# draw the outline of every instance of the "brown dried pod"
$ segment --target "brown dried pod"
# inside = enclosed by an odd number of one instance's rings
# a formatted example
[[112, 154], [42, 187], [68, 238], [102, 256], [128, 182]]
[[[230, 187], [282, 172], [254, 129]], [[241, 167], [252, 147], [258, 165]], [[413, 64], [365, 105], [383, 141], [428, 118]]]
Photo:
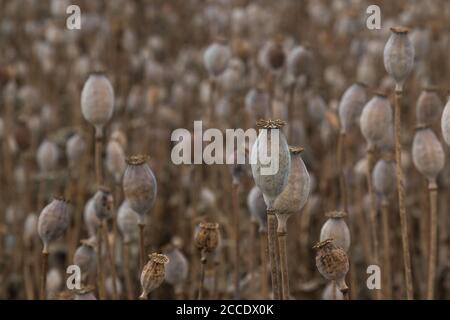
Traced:
[[165, 269], [166, 265], [169, 261], [169, 259], [166, 255], [154, 253], [149, 255], [149, 260], [145, 266], [142, 271], [140, 279], [142, 290], [142, 292], [139, 299], [146, 299], [149, 293], [156, 289], [161, 285], [164, 280], [165, 276]]
[[94, 202], [94, 207], [97, 218], [101, 220], [110, 218], [112, 216], [113, 204], [113, 197], [111, 192], [108, 188], [104, 187], [100, 187], [98, 191], [95, 194], [93, 198]]
[[444, 167], [445, 163], [445, 155], [442, 146], [434, 132], [429, 128], [419, 128], [416, 132], [414, 137], [412, 149], [412, 155], [414, 164], [418, 171], [427, 178], [429, 183], [435, 184], [437, 176]]
[[380, 159], [375, 165], [372, 173], [373, 179], [373, 185], [376, 192], [381, 195], [382, 198], [385, 199], [392, 195], [395, 190], [396, 185], [395, 166], [393, 159]]
[[117, 215], [117, 224], [118, 228], [122, 235], [124, 243], [129, 243], [137, 231], [139, 216], [133, 209], [131, 209], [127, 201], [125, 199], [119, 208]]
[[351, 242], [351, 238], [350, 231], [344, 219], [348, 215], [342, 211], [332, 211], [325, 214], [328, 219], [322, 227], [320, 234], [320, 241], [324, 241], [328, 239], [333, 239], [336, 245], [342, 248], [348, 252]]
[[125, 171], [123, 179], [123, 189], [125, 198], [128, 202], [131, 208], [138, 213], [140, 218], [139, 223], [141, 224], [145, 224], [144, 220], [144, 216], [148, 213], [155, 203], [157, 191], [157, 181], [152, 171], [146, 162], [146, 156], [140, 155], [132, 156], [126, 159], [128, 165]]
[[327, 239], [327, 240], [320, 242], [313, 247], [316, 251], [316, 266], [324, 278], [331, 281], [335, 281], [340, 291], [344, 294], [349, 290], [345, 282], [345, 277], [349, 270], [349, 261], [345, 250], [335, 245], [333, 239]]
[[344, 93], [342, 97], [338, 108], [341, 128], [341, 133], [346, 133], [351, 127], [359, 122], [359, 118], [366, 102], [367, 102], [366, 87], [363, 83], [355, 83], [348, 88]]
[[59, 238], [65, 231], [69, 225], [70, 220], [69, 205], [67, 201], [61, 198], [57, 198], [51, 202], [42, 210], [38, 220], [38, 232], [44, 246], [43, 251], [44, 253], [48, 253], [48, 246], [50, 242], [55, 240]]
[[79, 267], [83, 275], [87, 274], [92, 270], [94, 270], [96, 260], [96, 256], [95, 249], [96, 243], [94, 239], [90, 238], [91, 239], [86, 239], [80, 240], [81, 244], [76, 250], [73, 257], [73, 263]]
[[216, 249], [219, 243], [220, 234], [219, 231], [219, 224], [215, 223], [201, 222], [198, 227], [197, 231], [195, 235], [195, 244], [198, 249], [203, 251], [210, 252]]
[[37, 151], [37, 161], [39, 168], [42, 173], [47, 174], [54, 170], [57, 165], [59, 154], [58, 147], [52, 142], [46, 139], [40, 144], [40, 145]]
[[416, 119], [417, 125], [422, 126], [429, 126], [433, 125], [438, 122], [441, 116], [443, 108], [442, 102], [437, 92], [436, 88], [428, 87], [423, 89], [417, 101], [416, 108]]
[[391, 134], [390, 130], [387, 128], [392, 126], [393, 118], [391, 106], [387, 97], [379, 94], [377, 94], [364, 106], [360, 120], [360, 125], [361, 131], [369, 146], [369, 149], [381, 145], [379, 144], [386, 140], [386, 134]]
[[261, 190], [255, 185], [250, 191], [247, 198], [247, 205], [251, 215], [253, 219], [257, 221], [259, 225], [260, 232], [263, 232], [267, 230], [267, 226], [266, 205]]
[[261, 57], [263, 65], [274, 71], [276, 71], [282, 68], [285, 62], [286, 56], [283, 47], [282, 38], [277, 38], [268, 42], [263, 48], [261, 53]]

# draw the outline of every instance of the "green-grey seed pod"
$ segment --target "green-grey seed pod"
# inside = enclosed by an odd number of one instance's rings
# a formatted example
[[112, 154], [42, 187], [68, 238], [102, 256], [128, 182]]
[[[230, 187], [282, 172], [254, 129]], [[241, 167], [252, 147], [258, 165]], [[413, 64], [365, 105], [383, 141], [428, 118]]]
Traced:
[[146, 299], [149, 293], [156, 289], [161, 285], [164, 280], [165, 276], [165, 269], [166, 265], [169, 261], [168, 257], [162, 254], [153, 253], [149, 255], [149, 260], [143, 269], [140, 279], [142, 289], [142, 293], [139, 299]]
[[347, 252], [349, 250], [351, 242], [351, 238], [350, 231], [344, 219], [347, 214], [341, 211], [333, 211], [326, 214], [328, 220], [324, 224], [321, 229], [320, 236], [320, 241], [324, 241], [328, 239], [333, 239], [336, 245], [342, 248]]
[[367, 101], [366, 89], [365, 85], [359, 83], [355, 83], [348, 88], [344, 93], [342, 97], [338, 108], [341, 128], [341, 133], [346, 133], [351, 127], [359, 122], [359, 118], [364, 106]]
[[37, 161], [39, 168], [42, 173], [47, 174], [54, 170], [57, 165], [59, 154], [58, 148], [55, 143], [45, 139], [40, 145], [37, 151]]
[[94, 201], [94, 197], [91, 197], [87, 202], [84, 209], [84, 213], [83, 215], [85, 224], [88, 231], [89, 236], [91, 237], [95, 237], [97, 232], [97, 228], [99, 227], [100, 223], [100, 221], [96, 214]]
[[221, 42], [217, 42], [210, 45], [205, 51], [203, 57], [203, 61], [204, 65], [210, 76], [216, 77], [223, 73], [227, 67], [228, 63], [231, 58], [231, 51], [228, 46]]
[[262, 192], [266, 203], [267, 207], [271, 209], [277, 196], [282, 192], [287, 185], [290, 167], [290, 155], [288, 145], [285, 137], [281, 130], [285, 122], [278, 120], [262, 120], [257, 122], [260, 129], [259, 135], [252, 148], [251, 155], [252, 174], [256, 184]]
[[266, 205], [261, 190], [255, 185], [250, 191], [247, 198], [247, 205], [251, 214], [252, 218], [258, 222], [260, 232], [263, 232], [267, 230], [267, 226]]
[[389, 197], [395, 190], [396, 183], [395, 168], [394, 162], [392, 160], [388, 160], [380, 159], [374, 167], [372, 175], [373, 179], [373, 185], [376, 192], [381, 195], [381, 197], [385, 199]]
[[132, 209], [130, 207], [127, 201], [125, 199], [119, 208], [117, 216], [117, 224], [118, 228], [122, 235], [124, 243], [129, 243], [133, 237], [136, 232], [138, 227], [139, 215]]
[[96, 264], [95, 242], [92, 237], [89, 239], [85, 239], [81, 240], [81, 244], [76, 250], [73, 257], [73, 263], [79, 267], [83, 275], [87, 275], [90, 271], [94, 270], [95, 262]]
[[417, 101], [416, 108], [416, 119], [417, 125], [422, 126], [428, 126], [433, 125], [438, 122], [441, 116], [443, 108], [442, 102], [439, 96], [434, 88], [425, 88], [421, 93]]
[[412, 151], [413, 162], [418, 171], [428, 179], [429, 183], [436, 183], [437, 176], [443, 168], [445, 164], [445, 155], [441, 144], [431, 128], [423, 128], [416, 131], [413, 142]]
[[441, 117], [441, 129], [444, 140], [449, 147], [450, 145], [450, 95], [444, 109], [444, 110]]
[[364, 107], [360, 119], [360, 125], [361, 131], [367, 142], [370, 148], [377, 146], [386, 139], [385, 134], [392, 134], [388, 129], [388, 127], [392, 126], [393, 118], [391, 106], [387, 97], [380, 95], [375, 95]]
[[83, 116], [89, 123], [95, 127], [97, 132], [100, 132], [102, 129], [111, 118], [114, 110], [114, 91], [110, 82], [104, 74], [100, 73], [92, 73], [88, 78], [83, 87], [81, 95], [81, 107]]
[[53, 241], [61, 237], [67, 228], [70, 222], [69, 206], [67, 201], [63, 199], [54, 199], [42, 210], [39, 216], [38, 223], [38, 232], [44, 246], [43, 252], [48, 252], [48, 245]]
[[384, 53], [384, 64], [387, 72], [396, 82], [397, 86], [401, 88], [405, 80], [413, 68], [414, 62], [414, 47], [408, 36], [408, 29], [400, 27], [391, 28], [391, 35], [385, 46]]
[[184, 254], [177, 248], [171, 245], [171, 248], [167, 248], [164, 252], [169, 259], [168, 263], [165, 270], [166, 274], [165, 280], [170, 284], [175, 287], [179, 287], [184, 283], [188, 276], [189, 266], [188, 261]]
[[84, 139], [79, 133], [73, 135], [67, 140], [66, 147], [66, 156], [69, 164], [69, 168], [72, 170], [77, 169], [80, 165], [82, 158], [85, 153], [87, 147], [86, 143]]
[[152, 171], [146, 162], [146, 157], [144, 156], [138, 155], [127, 158], [127, 163], [128, 165], [125, 171], [123, 179], [123, 189], [125, 198], [128, 202], [130, 207], [139, 214], [140, 219], [139, 223], [144, 224], [145, 218], [144, 220], [145, 215], [149, 212], [155, 203], [157, 191], [157, 181]]
[[113, 197], [109, 189], [102, 187], [95, 193], [95, 194], [93, 198], [94, 200], [94, 207], [97, 218], [101, 220], [110, 218], [112, 216], [113, 204]]

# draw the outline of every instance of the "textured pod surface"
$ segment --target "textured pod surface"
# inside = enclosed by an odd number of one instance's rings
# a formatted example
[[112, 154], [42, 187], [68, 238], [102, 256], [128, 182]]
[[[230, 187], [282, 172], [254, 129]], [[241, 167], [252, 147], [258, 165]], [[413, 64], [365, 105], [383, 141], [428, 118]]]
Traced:
[[304, 149], [300, 148], [290, 148], [291, 156], [289, 175], [287, 185], [281, 193], [276, 199], [274, 203], [274, 209], [276, 209], [278, 214], [291, 214], [298, 213], [303, 207], [305, 205], [309, 195], [310, 189], [310, 179], [309, 174], [303, 161], [300, 152]]
[[215, 77], [219, 75], [224, 72], [227, 67], [228, 63], [231, 58], [231, 52], [228, 46], [221, 43], [213, 43], [206, 49], [204, 53], [203, 58], [204, 65], [210, 75]]
[[138, 227], [139, 215], [132, 209], [130, 207], [127, 201], [124, 201], [119, 208], [117, 216], [117, 224], [118, 228], [122, 235], [125, 243], [129, 243], [136, 232]]
[[208, 252], [212, 251], [217, 248], [220, 238], [219, 229], [219, 225], [216, 223], [211, 223], [204, 222], [200, 223], [195, 235], [195, 243], [196, 247], [200, 250], [204, 250]]
[[386, 134], [392, 134], [388, 127], [392, 127], [393, 120], [392, 109], [388, 99], [384, 96], [376, 95], [365, 105], [361, 114], [360, 123], [361, 132], [368, 143], [370, 147], [379, 145], [381, 143], [386, 140]]
[[335, 245], [331, 239], [327, 240], [323, 241], [313, 247], [317, 250], [316, 255], [316, 265], [318, 269], [322, 276], [328, 280], [332, 280], [336, 281], [339, 286], [344, 279], [349, 269], [349, 261], [345, 250]]
[[82, 273], [86, 273], [93, 269], [95, 265], [96, 254], [94, 249], [95, 241], [89, 239], [81, 240], [81, 244], [76, 250], [73, 257], [73, 263], [80, 267]]
[[111, 119], [114, 109], [114, 91], [110, 82], [106, 76], [100, 73], [92, 73], [84, 84], [81, 95], [81, 105], [82, 113], [85, 119], [94, 126], [98, 127], [102, 127]]
[[85, 141], [81, 135], [79, 134], [74, 134], [74, 135], [70, 137], [67, 141], [66, 146], [66, 156], [68, 160], [70, 168], [73, 169], [79, 166], [81, 162], [82, 158], [85, 153], [87, 146]]
[[155, 203], [157, 191], [157, 184], [156, 179], [152, 171], [145, 161], [145, 157], [135, 156], [126, 160], [128, 165], [125, 171], [123, 179], [123, 189], [125, 198], [128, 202], [131, 208], [139, 214], [142, 220], [144, 215], [148, 213]]
[[40, 169], [42, 173], [48, 173], [55, 169], [57, 165], [59, 154], [58, 148], [55, 143], [48, 140], [44, 140], [40, 145], [37, 151], [37, 162]]
[[44, 252], [46, 252], [48, 248], [47, 247], [51, 241], [58, 239], [64, 233], [68, 226], [70, 221], [70, 216], [69, 212], [68, 203], [64, 200], [59, 199], [55, 199], [47, 205], [42, 211], [39, 217], [38, 222], [38, 232], [41, 239], [44, 244]]
[[328, 239], [333, 239], [335, 244], [343, 249], [348, 252], [351, 242], [351, 238], [350, 231], [344, 219], [346, 215], [344, 212], [330, 212], [325, 215], [329, 218], [324, 224], [321, 229], [320, 236], [320, 241], [324, 241]]
[[450, 146], [450, 96], [449, 99], [446, 104], [441, 118], [441, 125], [442, 135], [447, 145]]
[[412, 155], [414, 164], [418, 171], [423, 175], [431, 182], [435, 182], [438, 174], [443, 169], [445, 162], [445, 155], [441, 144], [432, 130], [428, 128], [426, 129], [421, 129], [417, 130], [413, 140]]
[[338, 108], [341, 127], [341, 131], [345, 133], [355, 124], [359, 123], [359, 118], [364, 106], [367, 101], [366, 88], [363, 84], [359, 83], [355, 83], [348, 88], [344, 93], [342, 97]]
[[177, 248], [172, 249], [165, 253], [169, 259], [168, 263], [165, 270], [166, 274], [165, 278], [168, 283], [174, 286], [181, 285], [186, 280], [188, 275], [189, 267], [188, 261], [184, 254]]
[[169, 261], [168, 257], [162, 254], [153, 253], [149, 255], [149, 260], [146, 265], [145, 265], [141, 274], [140, 280], [142, 288], [142, 293], [139, 299], [145, 299], [148, 294], [160, 286], [164, 280], [165, 276], [165, 269], [166, 265]]
[[104, 188], [100, 188], [95, 194], [93, 198], [94, 200], [94, 207], [96, 215], [100, 220], [109, 218], [112, 216], [113, 204], [113, 197], [111, 193], [108, 189]]
[[254, 186], [250, 191], [247, 198], [247, 205], [249, 209], [251, 216], [257, 221], [259, 225], [260, 231], [266, 231], [267, 227], [266, 205], [262, 193], [258, 187]]
[[442, 114], [442, 108], [443, 110], [442, 102], [439, 96], [436, 91], [428, 89], [424, 89], [421, 93], [417, 101], [416, 108], [416, 121], [418, 125], [427, 126], [432, 125], [438, 122]]
[[125, 154], [122, 146], [117, 140], [112, 140], [108, 142], [106, 149], [106, 167], [117, 183], [120, 182], [124, 172], [126, 168]]
[[100, 221], [96, 214], [95, 206], [94, 201], [94, 196], [87, 201], [87, 202], [84, 209], [84, 213], [83, 216], [85, 224], [87, 228], [89, 236], [91, 237], [95, 237], [97, 232], [97, 228], [99, 227], [100, 223]]
[[252, 148], [251, 155], [251, 162], [252, 172], [255, 183], [263, 193], [267, 206], [271, 208], [277, 196], [283, 191], [287, 184], [288, 180], [290, 165], [290, 155], [288, 146], [284, 134], [278, 129], [262, 129]]
[[414, 47], [408, 36], [408, 30], [404, 28], [391, 28], [392, 33], [385, 46], [383, 59], [386, 70], [391, 77], [397, 82], [395, 83], [402, 85], [406, 78], [412, 70], [414, 63]]
[[373, 184], [375, 191], [384, 197], [388, 197], [395, 191], [396, 183], [395, 168], [395, 164], [393, 161], [389, 161], [382, 159], [375, 164], [372, 175], [373, 179]]

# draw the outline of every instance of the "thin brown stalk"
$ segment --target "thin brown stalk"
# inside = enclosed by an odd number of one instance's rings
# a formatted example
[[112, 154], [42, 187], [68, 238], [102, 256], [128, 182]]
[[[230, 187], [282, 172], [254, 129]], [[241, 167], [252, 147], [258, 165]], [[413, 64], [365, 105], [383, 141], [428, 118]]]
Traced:
[[216, 118], [215, 111], [215, 101], [216, 87], [216, 83], [215, 79], [211, 78], [209, 82], [210, 84], [210, 94], [209, 99], [210, 97], [209, 121], [209, 125], [212, 126], [215, 122], [215, 116]]
[[25, 291], [27, 299], [28, 300], [34, 300], [34, 288], [31, 270], [31, 264], [27, 255], [24, 256], [23, 270], [23, 274], [25, 287]]
[[129, 247], [129, 243], [124, 241], [123, 246], [123, 252], [124, 270], [123, 268], [125, 283], [126, 291], [128, 300], [133, 300], [134, 295], [133, 290], [132, 282], [130, 274], [130, 268]]
[[391, 270], [391, 264], [390, 249], [391, 243], [390, 243], [389, 220], [389, 204], [387, 200], [383, 199], [381, 206], [382, 212], [382, 222], [383, 244], [383, 262], [384, 286], [383, 284], [384, 292], [384, 299], [392, 299]]
[[278, 271], [278, 267], [279, 265], [277, 257], [277, 251], [278, 243], [276, 233], [276, 222], [275, 211], [272, 209], [267, 209], [268, 238], [269, 257], [271, 272], [272, 284], [272, 288], [274, 299], [277, 300], [281, 299], [280, 290], [280, 283], [278, 277], [279, 272]]
[[288, 139], [292, 144], [293, 138], [293, 129], [292, 125], [294, 118], [294, 98], [295, 94], [296, 82], [294, 81], [290, 86], [288, 90], [288, 118], [291, 124], [289, 127], [288, 135]]
[[203, 285], [204, 287], [205, 271], [207, 260], [204, 250], [201, 251], [200, 268], [200, 276], [199, 283], [198, 296], [198, 300], [202, 300], [203, 298], [204, 290]]
[[254, 280], [255, 276], [256, 256], [257, 248], [256, 239], [256, 234], [257, 222], [253, 220], [252, 220], [250, 224], [250, 236], [249, 253], [249, 257], [248, 272], [250, 276], [250, 282], [252, 291], [254, 289], [256, 284]]
[[96, 132], [95, 141], [95, 162], [96, 178], [96, 182], [97, 186], [99, 186], [103, 184], [102, 165], [102, 141], [103, 137], [102, 132]]
[[282, 299], [284, 300], [288, 300], [289, 298], [289, 280], [288, 267], [287, 262], [288, 264], [287, 253], [287, 244], [286, 240], [287, 236], [287, 232], [285, 231], [278, 231], [278, 239], [280, 247], [280, 261], [282, 280]]
[[261, 263], [261, 273], [260, 277], [261, 283], [261, 295], [263, 299], [267, 299], [268, 297], [268, 288], [267, 281], [268, 277], [267, 262], [268, 251], [267, 242], [267, 232], [261, 232], [260, 235], [260, 241]]
[[407, 299], [412, 300], [414, 295], [413, 290], [411, 262], [408, 235], [408, 227], [405, 200], [405, 192], [403, 178], [403, 174], [401, 166], [401, 139], [400, 135], [401, 131], [401, 103], [403, 91], [401, 87], [396, 87], [395, 94], [395, 152], [396, 174], [399, 209], [402, 244], [406, 291]]
[[347, 187], [346, 178], [344, 173], [345, 163], [344, 150], [346, 134], [343, 132], [341, 132], [338, 137], [337, 150], [337, 169], [339, 174], [339, 178], [340, 192], [342, 198], [343, 204], [343, 210], [348, 213], [348, 202]]
[[48, 256], [49, 254], [45, 248], [42, 252], [42, 257], [41, 264], [42, 262], [41, 273], [40, 293], [39, 296], [40, 300], [46, 300], [46, 283], [48, 267]]
[[103, 231], [102, 232], [103, 226], [103, 225], [104, 224], [100, 223], [97, 230], [97, 272], [98, 292], [100, 301], [105, 299], [105, 290], [104, 273], [104, 269], [102, 253], [102, 241], [103, 235], [102, 237]]
[[430, 221], [429, 226], [430, 230], [429, 235], [429, 244], [428, 267], [427, 295], [427, 300], [433, 300], [434, 296], [434, 291], [436, 272], [437, 250], [437, 199], [438, 191], [436, 183], [430, 183], [428, 187], [429, 194], [430, 200]]
[[240, 218], [238, 193], [239, 191], [239, 184], [234, 182], [232, 184], [232, 202], [234, 218], [235, 252], [235, 260], [234, 287], [235, 291], [234, 294], [236, 299], [239, 299], [240, 291], [239, 275], [240, 265], [240, 251], [239, 222]]
[[112, 284], [112, 288], [113, 290], [112, 295], [114, 300], [117, 300], [118, 296], [117, 289], [117, 282], [116, 284], [117, 279], [115, 261], [113, 255], [113, 253], [114, 247], [111, 247], [110, 242], [109, 244], [108, 233], [106, 223], [106, 221], [102, 221], [103, 227], [103, 234], [105, 242], [106, 248], [107, 253], [111, 271]]
[[142, 270], [144, 266], [145, 262], [145, 238], [144, 230], [145, 224], [141, 223], [138, 224], [139, 228], [140, 247], [139, 261], [140, 269], [141, 270]]

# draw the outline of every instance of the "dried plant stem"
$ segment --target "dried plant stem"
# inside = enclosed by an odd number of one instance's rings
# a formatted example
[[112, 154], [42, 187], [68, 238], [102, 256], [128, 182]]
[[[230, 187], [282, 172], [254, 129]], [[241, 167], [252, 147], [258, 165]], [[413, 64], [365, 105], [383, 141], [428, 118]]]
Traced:
[[103, 132], [100, 130], [96, 129], [95, 142], [95, 162], [96, 178], [96, 182], [97, 186], [99, 186], [103, 184], [102, 165], [102, 146]]
[[98, 291], [100, 301], [105, 299], [105, 290], [104, 273], [104, 269], [102, 253], [102, 243], [103, 225], [104, 224], [100, 223], [97, 230], [97, 273]]
[[427, 300], [433, 300], [434, 296], [434, 286], [436, 274], [437, 248], [437, 199], [438, 191], [436, 183], [432, 182], [433, 183], [429, 183], [428, 188], [430, 200], [430, 212], [429, 229], [430, 227], [429, 236], [429, 244], [428, 267], [427, 295]]
[[123, 272], [124, 274], [125, 284], [127, 295], [127, 299], [132, 301], [134, 296], [132, 282], [130, 274], [130, 268], [129, 247], [129, 242], [124, 242], [123, 245], [123, 255], [124, 267]]
[[140, 270], [142, 270], [144, 266], [145, 262], [145, 236], [144, 232], [145, 224], [141, 223], [138, 224], [139, 228], [140, 247], [139, 256], [139, 262]]
[[400, 135], [401, 131], [401, 102], [403, 91], [401, 86], [396, 86], [395, 93], [395, 152], [396, 174], [399, 209], [401, 232], [403, 257], [405, 277], [406, 293], [408, 301], [413, 299], [413, 290], [412, 275], [408, 233], [408, 227], [405, 200], [405, 194], [403, 178], [403, 174], [401, 166], [401, 139]]
[[49, 254], [46, 248], [42, 251], [42, 259], [41, 264], [42, 262], [41, 271], [41, 275], [40, 292], [39, 296], [40, 300], [46, 300], [46, 283], [48, 267], [48, 256]]
[[256, 239], [256, 233], [257, 223], [255, 220], [251, 220], [250, 225], [250, 230], [249, 261], [248, 272], [250, 276], [250, 284], [252, 290], [254, 290], [256, 284], [254, 280], [255, 276], [256, 256], [257, 248]]
[[278, 270], [279, 263], [277, 257], [277, 251], [278, 243], [276, 233], [276, 223], [275, 210], [271, 209], [267, 209], [268, 238], [269, 258], [271, 271], [272, 285], [272, 289], [275, 301], [281, 299], [280, 290], [280, 284], [278, 276], [279, 273]]
[[203, 298], [203, 290], [205, 275], [205, 271], [207, 260], [204, 249], [201, 251], [200, 266], [200, 274], [198, 294], [198, 300], [202, 300]]
[[215, 102], [216, 86], [216, 82], [214, 78], [210, 78], [209, 82], [210, 86], [210, 94], [209, 99], [210, 97], [209, 121], [209, 125], [212, 126], [215, 122]]
[[234, 291], [235, 299], [239, 299], [240, 291], [239, 277], [240, 263], [240, 251], [239, 222], [240, 218], [239, 205], [239, 184], [234, 182], [232, 184], [232, 203], [233, 209], [234, 219], [235, 253], [235, 262], [234, 285], [235, 293]]
[[295, 80], [289, 87], [288, 92], [288, 118], [291, 124], [289, 127], [288, 135], [288, 139], [292, 144], [293, 138], [293, 129], [292, 125], [294, 118], [294, 100], [296, 84]]
[[289, 215], [285, 214], [277, 214], [278, 223], [278, 227], [277, 231], [280, 251], [280, 263], [282, 286], [282, 300], [288, 300], [290, 295], [289, 290], [289, 278], [288, 269], [287, 248], [287, 244], [286, 240], [287, 236], [287, 228], [286, 226]]
[[342, 289], [340, 290], [343, 295], [344, 300], [350, 300], [349, 293], [349, 291], [347, 287], [346, 289]]
[[115, 261], [113, 255], [113, 253], [114, 247], [111, 248], [108, 237], [108, 233], [106, 223], [106, 221], [104, 220], [100, 222], [103, 224], [103, 234], [105, 241], [106, 249], [110, 266], [111, 271], [112, 283], [112, 288], [113, 290], [112, 295], [114, 300], [117, 300], [118, 296], [117, 289], [117, 279]]
[[382, 214], [382, 221], [383, 243], [383, 266], [384, 282], [383, 286], [384, 290], [384, 299], [391, 299], [392, 297], [391, 271], [390, 250], [391, 242], [390, 244], [389, 221], [389, 204], [387, 200], [383, 199], [381, 204]]
[[24, 257], [23, 272], [25, 288], [26, 296], [28, 300], [34, 300], [34, 288], [31, 270], [31, 263], [30, 258], [26, 254]]
[[343, 204], [343, 210], [348, 213], [348, 200], [346, 178], [344, 173], [345, 165], [344, 160], [345, 162], [344, 151], [345, 141], [346, 135], [343, 131], [339, 135], [338, 139], [337, 148], [337, 169], [339, 174], [339, 178], [340, 192], [342, 198]]
[[268, 297], [268, 286], [267, 281], [268, 277], [267, 262], [268, 251], [267, 242], [267, 232], [262, 231], [260, 234], [260, 241], [261, 263], [261, 273], [260, 277], [261, 283], [261, 295], [263, 299], [267, 299]]

